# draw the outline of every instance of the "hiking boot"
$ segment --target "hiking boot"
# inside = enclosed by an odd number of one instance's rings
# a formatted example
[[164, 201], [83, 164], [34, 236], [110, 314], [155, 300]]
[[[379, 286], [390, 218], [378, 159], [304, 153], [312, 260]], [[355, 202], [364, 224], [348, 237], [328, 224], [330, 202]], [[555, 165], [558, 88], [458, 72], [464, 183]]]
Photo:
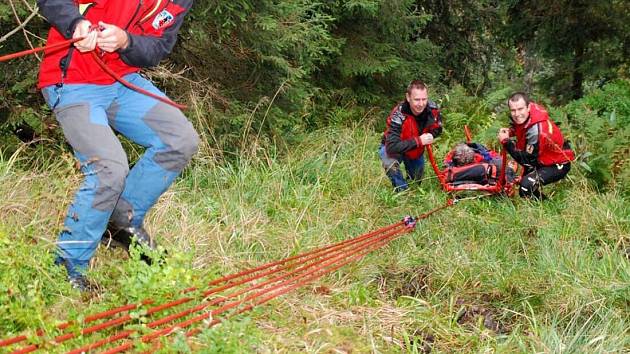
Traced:
[[[101, 242], [108, 244], [112, 241], [122, 246], [129, 252], [129, 248], [133, 242], [140, 247], [140, 257], [146, 264], [151, 265], [155, 261], [152, 256], [152, 252], [154, 255], [158, 250], [157, 244], [154, 240], [143, 227], [135, 227], [131, 226], [123, 227], [118, 227], [110, 222]], [[164, 254], [160, 254], [157, 261], [163, 261]], [[149, 253], [145, 251], [149, 249]]]
[[130, 246], [134, 241], [138, 244], [153, 250], [157, 249], [157, 244], [151, 237], [143, 227], [135, 227], [131, 226], [123, 227], [119, 227], [110, 222], [102, 240], [106, 241], [114, 241], [128, 250]]
[[63, 258], [61, 256], [57, 256], [54, 262], [57, 266], [62, 266], [66, 269], [67, 273], [67, 279], [72, 287], [73, 288], [78, 290], [83, 293], [94, 292], [98, 289], [97, 285], [88, 280], [86, 276], [82, 273], [86, 270], [82, 266], [78, 266], [73, 262]]
[[68, 280], [72, 287], [73, 288], [83, 293], [90, 292], [94, 292], [98, 289], [96, 285], [90, 281], [84, 275], [80, 274], [72, 276], [68, 275]]

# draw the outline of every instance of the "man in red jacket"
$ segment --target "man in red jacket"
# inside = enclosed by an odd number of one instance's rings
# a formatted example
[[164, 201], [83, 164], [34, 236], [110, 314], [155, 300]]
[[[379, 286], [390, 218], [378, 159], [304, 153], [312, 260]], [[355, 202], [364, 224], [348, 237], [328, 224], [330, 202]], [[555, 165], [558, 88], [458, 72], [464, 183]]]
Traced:
[[[110, 69], [130, 83], [159, 96], [166, 96], [149, 81], [138, 74], [140, 68], [155, 66], [172, 51], [185, 15], [193, 4], [190, 0], [37, 0], [42, 15], [52, 24], [48, 37], [49, 46], [71, 38], [85, 38], [69, 48], [47, 51], [41, 66], [38, 85], [80, 162], [84, 180], [67, 212], [63, 230], [59, 236], [56, 263], [66, 267], [71, 284], [82, 291], [90, 288], [84, 273], [107, 227], [115, 238], [127, 246], [134, 240], [144, 247], [156, 248], [155, 240], [148, 235], [143, 226], [145, 215], [181, 171], [197, 150], [198, 136], [190, 123], [179, 109], [127, 88], [99, 67], [91, 52], [96, 50], [99, 57]], [[147, 149], [130, 171], [126, 155], [116, 132]]]
[[405, 100], [394, 107], [387, 119], [387, 126], [382, 139], [379, 154], [383, 167], [396, 192], [408, 189], [408, 184], [401, 171], [400, 164], [404, 163], [409, 177], [420, 184], [424, 170], [424, 147], [432, 142], [442, 131], [442, 118], [437, 105], [428, 99], [428, 88], [421, 80], [414, 80], [408, 85]]
[[[508, 99], [511, 121], [511, 128], [500, 128], [498, 135], [498, 139], [511, 155], [525, 170], [520, 183], [519, 196], [525, 197], [543, 198], [540, 186], [561, 180], [569, 173], [574, 154], [569, 145], [565, 140], [559, 128], [550, 118], [546, 110], [541, 106], [529, 100], [527, 94], [520, 92], [516, 92]], [[516, 137], [515, 141], [509, 137]]]

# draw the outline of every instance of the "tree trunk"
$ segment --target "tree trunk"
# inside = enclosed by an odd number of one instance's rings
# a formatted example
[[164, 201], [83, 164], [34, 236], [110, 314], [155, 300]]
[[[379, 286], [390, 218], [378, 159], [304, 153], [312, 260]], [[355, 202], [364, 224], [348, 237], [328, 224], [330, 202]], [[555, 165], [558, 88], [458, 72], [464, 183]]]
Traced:
[[578, 43], [575, 49], [575, 56], [573, 64], [573, 78], [571, 87], [572, 97], [574, 99], [578, 99], [583, 96], [583, 92], [582, 87], [583, 81], [582, 65], [584, 57], [584, 47], [582, 42], [578, 42]]

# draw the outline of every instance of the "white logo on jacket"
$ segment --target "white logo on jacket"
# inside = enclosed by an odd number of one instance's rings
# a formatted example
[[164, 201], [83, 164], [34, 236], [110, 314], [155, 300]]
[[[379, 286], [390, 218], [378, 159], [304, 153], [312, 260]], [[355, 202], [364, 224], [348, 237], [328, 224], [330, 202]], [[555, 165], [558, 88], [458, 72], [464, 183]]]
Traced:
[[174, 16], [169, 12], [166, 10], [164, 10], [158, 14], [153, 21], [152, 25], [155, 30], [157, 30], [164, 27], [174, 21]]

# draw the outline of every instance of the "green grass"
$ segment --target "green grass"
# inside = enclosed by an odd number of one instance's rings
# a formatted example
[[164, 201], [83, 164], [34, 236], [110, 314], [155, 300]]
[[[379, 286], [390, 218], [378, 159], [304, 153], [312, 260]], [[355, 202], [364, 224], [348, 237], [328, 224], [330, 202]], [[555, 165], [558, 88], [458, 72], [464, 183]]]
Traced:
[[[569, 179], [548, 189], [553, 198], [545, 203], [497, 197], [466, 201], [418, 223], [416, 231], [363, 260], [253, 311], [206, 330], [187, 343], [181, 332], [164, 346], [163, 352], [421, 352], [430, 348], [435, 352], [513, 352], [614, 353], [630, 351], [630, 262], [625, 254], [630, 236], [630, 203], [614, 190], [602, 194], [594, 191], [576, 169]], [[236, 162], [218, 162], [208, 145], [147, 217], [146, 226], [170, 252], [166, 267], [150, 267], [118, 250], [99, 248], [89, 275], [102, 287], [101, 296], [85, 299], [67, 285], [63, 272], [52, 264], [55, 237], [62, 225], [65, 210], [80, 179], [71, 155], [61, 148], [24, 149], [0, 161], [0, 333], [3, 337], [42, 327], [54, 334], [53, 325], [66, 318], [77, 319], [121, 304], [151, 298], [164, 302], [182, 289], [203, 284], [220, 276], [351, 237], [439, 206], [447, 200], [428, 165], [424, 183], [402, 194], [393, 194], [376, 155], [380, 135], [364, 128], [334, 128], [306, 135], [303, 143], [291, 148], [287, 155], [277, 156], [264, 149], [254, 148]], [[143, 334], [147, 317], [139, 310], [133, 313], [135, 326]], [[70, 347], [43, 344], [48, 351], [61, 352]], [[87, 343], [86, 337], [72, 343]]]

